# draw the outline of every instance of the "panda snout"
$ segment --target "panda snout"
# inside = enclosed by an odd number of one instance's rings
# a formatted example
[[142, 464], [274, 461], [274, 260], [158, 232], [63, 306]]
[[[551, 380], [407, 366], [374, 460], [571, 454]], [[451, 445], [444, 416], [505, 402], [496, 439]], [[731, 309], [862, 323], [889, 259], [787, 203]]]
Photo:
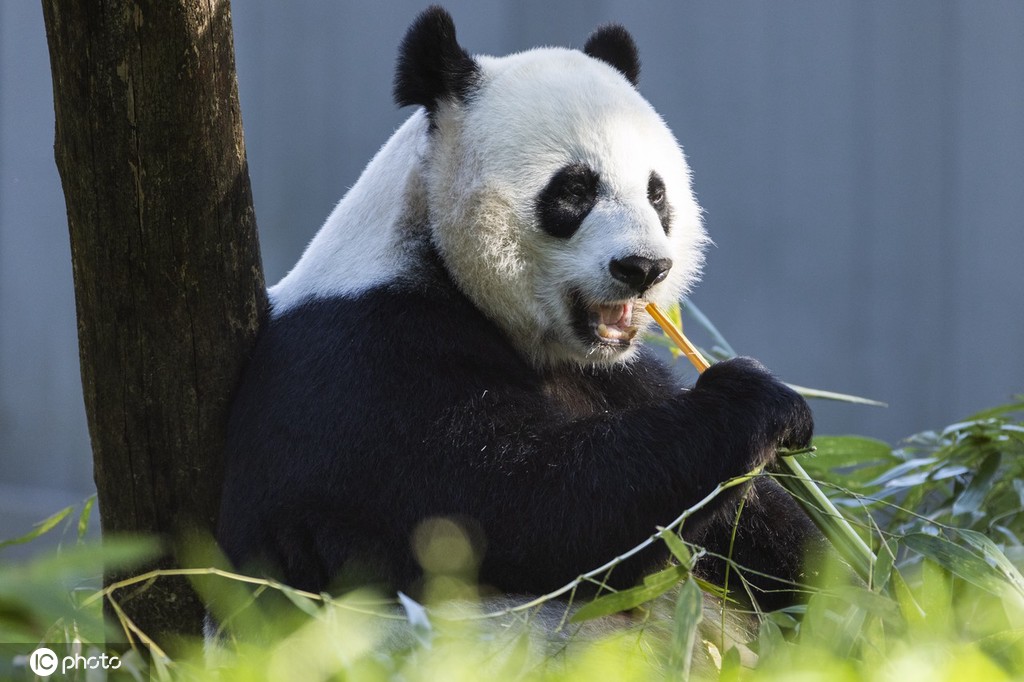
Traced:
[[646, 257], [634, 255], [619, 259], [612, 259], [609, 264], [609, 271], [613, 278], [625, 284], [638, 294], [642, 294], [654, 285], [664, 280], [672, 266], [672, 260], [668, 258], [651, 259]]

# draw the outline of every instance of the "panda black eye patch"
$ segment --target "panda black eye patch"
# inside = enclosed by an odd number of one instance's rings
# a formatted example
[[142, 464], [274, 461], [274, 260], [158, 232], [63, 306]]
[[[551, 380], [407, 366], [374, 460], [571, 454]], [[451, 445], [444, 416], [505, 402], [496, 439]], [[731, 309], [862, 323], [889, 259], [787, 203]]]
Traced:
[[647, 192], [648, 200], [657, 213], [662, 226], [665, 233], [668, 234], [670, 228], [671, 218], [671, 212], [666, 195], [666, 191], [664, 181], [656, 172], [652, 171], [649, 178]]
[[566, 166], [555, 173], [538, 197], [536, 209], [541, 228], [554, 237], [565, 239], [570, 238], [578, 229], [582, 222], [593, 208], [597, 199], [599, 177], [595, 171], [584, 163], [575, 163]]

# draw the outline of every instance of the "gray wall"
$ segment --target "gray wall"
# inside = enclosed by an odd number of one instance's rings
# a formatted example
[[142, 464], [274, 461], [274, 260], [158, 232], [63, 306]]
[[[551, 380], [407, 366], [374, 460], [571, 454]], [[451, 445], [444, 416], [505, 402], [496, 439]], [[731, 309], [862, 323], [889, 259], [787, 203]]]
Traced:
[[[498, 54], [542, 44], [581, 45], [594, 25], [619, 20], [635, 34], [644, 61], [641, 89], [665, 117], [688, 153], [709, 230], [717, 245], [710, 253], [705, 281], [693, 296], [738, 350], [758, 357], [794, 383], [862, 394], [891, 403], [887, 410], [816, 403], [820, 433], [863, 433], [891, 440], [947, 423], [1024, 391], [1024, 5], [1017, 1], [787, 2], [607, 2], [584, 5], [535, 0], [448, 2], [468, 50]], [[52, 100], [40, 8], [34, 1], [0, 0], [0, 538], [91, 492], [91, 467], [79, 384], [73, 298], [63, 200], [52, 158]], [[390, 82], [397, 42], [423, 2], [361, 3], [236, 0], [233, 7], [243, 116], [268, 281], [281, 277], [372, 154], [407, 114], [390, 104]]]

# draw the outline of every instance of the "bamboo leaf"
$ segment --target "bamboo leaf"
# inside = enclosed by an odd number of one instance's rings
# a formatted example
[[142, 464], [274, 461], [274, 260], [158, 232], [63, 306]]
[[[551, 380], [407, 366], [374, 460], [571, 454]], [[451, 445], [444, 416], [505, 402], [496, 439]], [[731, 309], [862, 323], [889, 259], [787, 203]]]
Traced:
[[10, 546], [18, 545], [27, 543], [45, 534], [54, 528], [62, 521], [70, 515], [73, 510], [73, 506], [69, 506], [64, 509], [56, 513], [35, 525], [32, 531], [20, 537], [0, 542], [0, 549]]
[[405, 611], [407, 620], [412, 627], [414, 635], [422, 645], [429, 646], [431, 640], [433, 636], [433, 629], [426, 609], [420, 604], [402, 592], [398, 592], [397, 596], [401, 605]]
[[907, 480], [909, 473], [914, 471], [923, 467], [929, 466], [937, 462], [937, 459], [932, 457], [925, 457], [911, 459], [903, 464], [892, 468], [884, 474], [871, 481], [866, 484], [867, 486], [888, 485], [899, 485], [898, 481]]
[[897, 552], [897, 542], [889, 542], [888, 548], [885, 546], [880, 547], [876, 560], [872, 570], [872, 588], [877, 592], [884, 590], [889, 581], [893, 569], [894, 561], [894, 556]]
[[981, 411], [969, 417], [969, 421], [975, 421], [1001, 417], [1007, 414], [1017, 412], [1024, 412], [1024, 399], [1019, 401]]
[[669, 662], [670, 672], [669, 679], [689, 680], [693, 652], [699, 625], [703, 617], [703, 599], [701, 590], [692, 578], [688, 578], [683, 584], [677, 599], [674, 618], [675, 624]]
[[280, 584], [277, 589], [298, 608], [307, 615], [316, 618], [322, 615], [319, 604], [286, 585]]
[[92, 510], [98, 497], [94, 494], [87, 498], [85, 502], [77, 524], [77, 533], [79, 542], [83, 542], [88, 530], [88, 526]]
[[847, 466], [863, 462], [873, 462], [892, 458], [892, 449], [890, 445], [880, 440], [865, 437], [853, 436], [820, 436], [814, 438], [813, 444], [817, 448], [812, 460], [827, 460], [837, 466]]
[[687, 568], [682, 566], [673, 566], [646, 577], [643, 584], [626, 590], [605, 595], [598, 598], [585, 605], [573, 614], [571, 622], [580, 622], [605, 616], [635, 608], [656, 598], [667, 592], [680, 582], [689, 572]]
[[986, 498], [991, 488], [992, 481], [999, 468], [1002, 458], [1000, 453], [994, 452], [984, 458], [978, 470], [964, 491], [954, 502], [952, 513], [956, 515], [970, 513], [978, 511], [982, 503]]
[[958, 529], [957, 533], [972, 546], [980, 551], [986, 560], [992, 563], [1020, 593], [1024, 596], [1024, 576], [991, 539], [979, 532], [967, 529]]
[[692, 555], [686, 545], [676, 533], [669, 529], [663, 529], [659, 536], [665, 543], [674, 557], [681, 565], [689, 567], [692, 561]]
[[920, 533], [913, 533], [902, 537], [903, 544], [933, 561], [960, 578], [1000, 597], [1010, 583], [1003, 573], [991, 565], [980, 556], [942, 537]]

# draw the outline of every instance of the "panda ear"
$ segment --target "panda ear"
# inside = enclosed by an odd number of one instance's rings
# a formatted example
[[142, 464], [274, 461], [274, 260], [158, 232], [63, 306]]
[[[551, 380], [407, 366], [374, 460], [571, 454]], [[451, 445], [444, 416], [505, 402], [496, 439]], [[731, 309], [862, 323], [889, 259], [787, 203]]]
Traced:
[[454, 23], [447, 11], [438, 6], [431, 6], [420, 14], [408, 30], [400, 46], [394, 84], [394, 99], [399, 106], [423, 105], [431, 115], [437, 110], [439, 101], [446, 99], [456, 99], [464, 101], [478, 79], [479, 67], [475, 60], [457, 43]]
[[638, 86], [640, 67], [639, 54], [635, 43], [631, 35], [623, 26], [616, 24], [608, 24], [598, 28], [587, 41], [583, 51], [588, 55], [612, 66], [621, 72], [634, 86]]

